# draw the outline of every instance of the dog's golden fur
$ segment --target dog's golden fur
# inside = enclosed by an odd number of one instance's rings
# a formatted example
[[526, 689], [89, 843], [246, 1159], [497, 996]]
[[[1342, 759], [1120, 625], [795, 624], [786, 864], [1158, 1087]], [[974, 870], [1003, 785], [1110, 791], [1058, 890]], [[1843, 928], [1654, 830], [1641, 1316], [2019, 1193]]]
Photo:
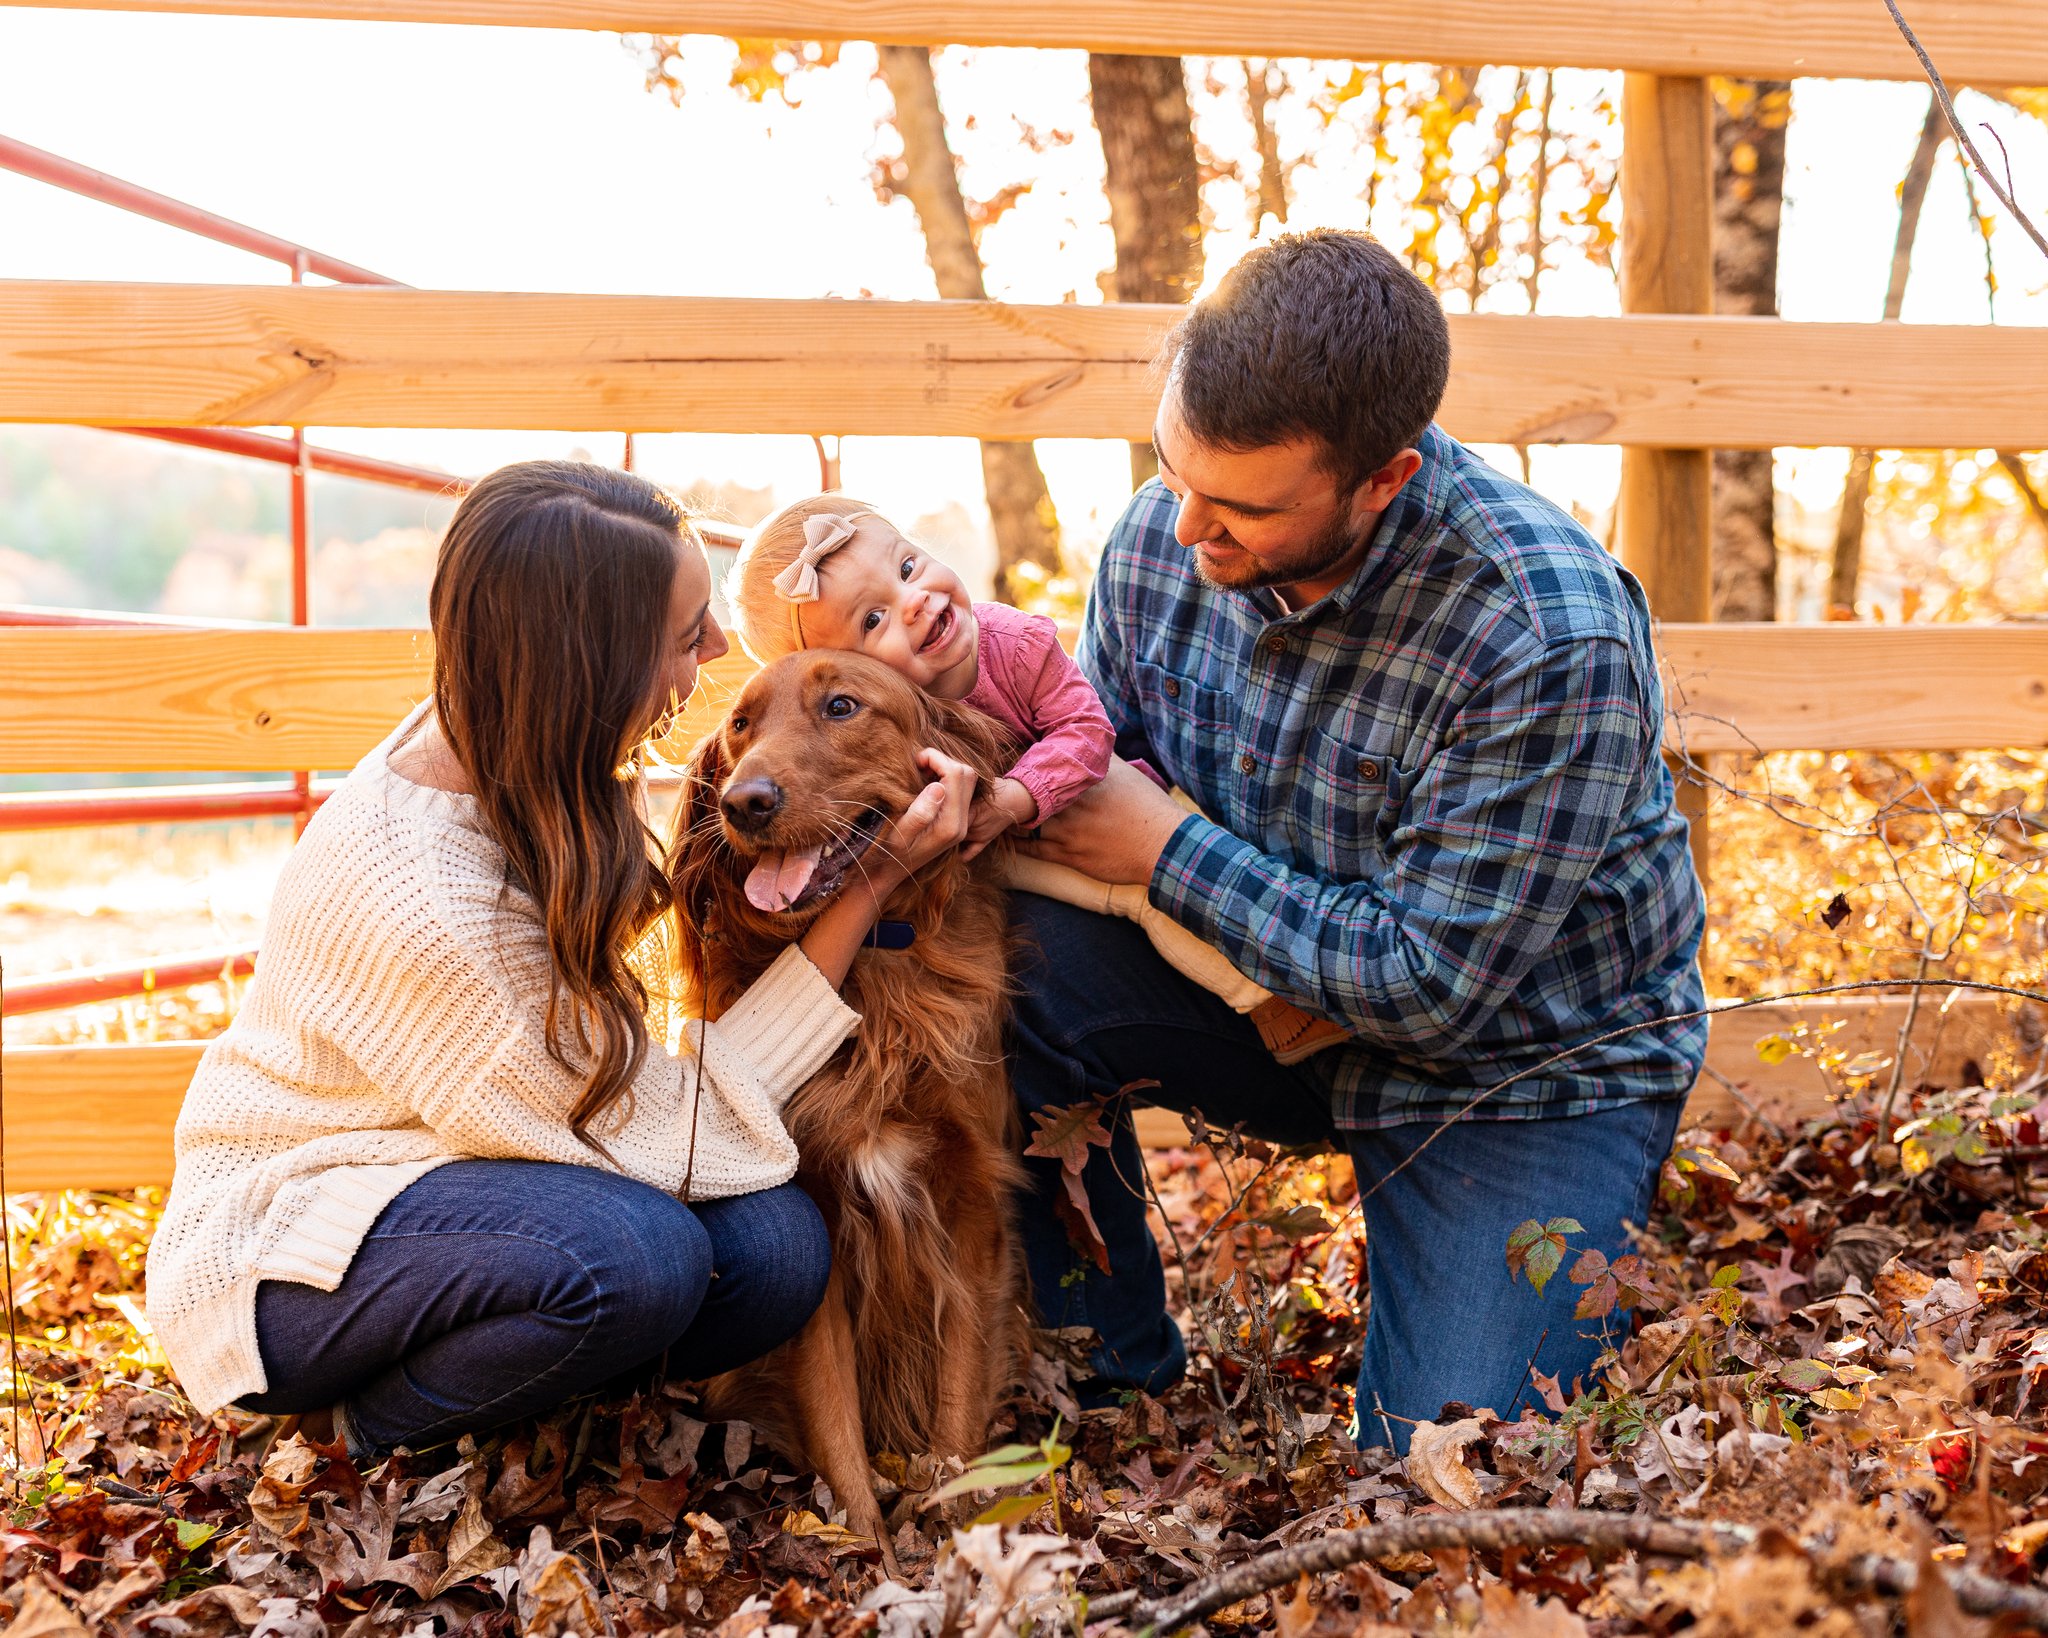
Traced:
[[[852, 1527], [889, 1547], [869, 1477], [868, 1451], [968, 1456], [982, 1448], [993, 1409], [1012, 1381], [1024, 1339], [1025, 1289], [1007, 1218], [1019, 1178], [1015, 1113], [1002, 1053], [1007, 931], [1001, 888], [954, 852], [928, 866], [892, 898], [884, 913], [916, 929], [909, 949], [862, 951], [842, 990], [862, 1019], [849, 1045], [793, 1097], [784, 1114], [801, 1156], [799, 1179], [821, 1206], [831, 1230], [834, 1266], [824, 1303], [803, 1332], [771, 1355], [709, 1384], [713, 1412], [745, 1418], [827, 1478]], [[769, 913], [750, 903], [742, 884], [757, 857], [846, 834], [862, 814], [898, 817], [926, 782], [914, 754], [929, 745], [994, 778], [1009, 764], [999, 728], [976, 712], [931, 699], [890, 669], [852, 654], [816, 651], [786, 657], [750, 679], [726, 721], [691, 758], [673, 863], [688, 992], [715, 1019], [807, 926], [821, 905]], [[736, 826], [720, 800], [739, 783], [764, 779], [780, 788], [783, 803], [766, 826]]]

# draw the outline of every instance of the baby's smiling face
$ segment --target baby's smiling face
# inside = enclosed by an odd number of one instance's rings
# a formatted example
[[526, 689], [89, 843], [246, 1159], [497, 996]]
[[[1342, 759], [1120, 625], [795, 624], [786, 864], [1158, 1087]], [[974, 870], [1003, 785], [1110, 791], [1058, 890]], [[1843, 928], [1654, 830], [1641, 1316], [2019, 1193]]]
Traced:
[[938, 698], [959, 699], [971, 690], [978, 674], [978, 627], [965, 586], [955, 572], [907, 540], [882, 519], [870, 516], [857, 521], [854, 538], [818, 564], [821, 600], [800, 609], [807, 646], [858, 652], [884, 663]]

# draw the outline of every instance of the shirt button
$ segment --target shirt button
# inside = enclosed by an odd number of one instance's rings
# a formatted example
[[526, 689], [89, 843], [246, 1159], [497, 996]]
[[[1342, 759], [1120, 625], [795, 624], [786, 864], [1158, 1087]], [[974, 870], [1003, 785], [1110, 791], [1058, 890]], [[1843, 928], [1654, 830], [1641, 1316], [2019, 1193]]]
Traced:
[[1168, 698], [1178, 698], [1181, 693], [1181, 685], [1177, 679], [1168, 677], [1164, 683], [1164, 691]]
[[1287, 640], [1283, 635], [1273, 634], [1265, 639], [1264, 646], [1268, 656], [1278, 657], [1284, 654], [1287, 648]]
[[1363, 758], [1358, 761], [1356, 771], [1361, 778], [1368, 779], [1375, 779], [1379, 777], [1381, 771], [1378, 763], [1370, 758]]
[[1251, 753], [1247, 752], [1241, 755], [1238, 760], [1239, 771], [1247, 776], [1255, 772], [1257, 766], [1256, 759]]

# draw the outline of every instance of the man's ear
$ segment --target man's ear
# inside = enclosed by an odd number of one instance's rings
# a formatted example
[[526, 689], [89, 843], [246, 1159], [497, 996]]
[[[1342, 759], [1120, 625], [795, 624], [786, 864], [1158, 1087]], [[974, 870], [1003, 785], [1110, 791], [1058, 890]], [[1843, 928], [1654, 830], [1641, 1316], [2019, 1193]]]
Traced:
[[1409, 480], [1419, 471], [1422, 460], [1419, 450], [1409, 447], [1400, 450], [1360, 485], [1352, 499], [1352, 510], [1355, 517], [1383, 512]]

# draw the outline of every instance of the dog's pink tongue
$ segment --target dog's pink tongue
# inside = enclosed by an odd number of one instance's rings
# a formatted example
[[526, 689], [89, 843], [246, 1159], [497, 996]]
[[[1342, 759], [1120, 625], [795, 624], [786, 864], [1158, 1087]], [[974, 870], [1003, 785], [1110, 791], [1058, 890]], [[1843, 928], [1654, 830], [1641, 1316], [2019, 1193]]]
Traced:
[[813, 847], [799, 852], [766, 854], [750, 871], [745, 884], [745, 892], [751, 904], [764, 911], [775, 912], [785, 909], [796, 900], [810, 880], [820, 858], [821, 847]]

